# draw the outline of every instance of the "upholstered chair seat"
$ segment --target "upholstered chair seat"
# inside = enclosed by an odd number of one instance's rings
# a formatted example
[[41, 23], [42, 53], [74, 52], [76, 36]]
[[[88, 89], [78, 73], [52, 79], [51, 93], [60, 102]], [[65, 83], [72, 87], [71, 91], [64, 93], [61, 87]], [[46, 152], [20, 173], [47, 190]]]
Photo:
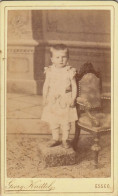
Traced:
[[80, 119], [79, 117], [78, 124], [81, 125], [79, 124], [84, 125], [82, 126], [91, 130], [92, 128], [92, 131], [98, 132], [109, 131], [111, 126], [111, 117], [110, 113], [101, 113], [91, 112], [92, 115], [97, 121], [99, 123], [97, 127], [96, 125], [90, 118], [86, 113], [81, 114]]

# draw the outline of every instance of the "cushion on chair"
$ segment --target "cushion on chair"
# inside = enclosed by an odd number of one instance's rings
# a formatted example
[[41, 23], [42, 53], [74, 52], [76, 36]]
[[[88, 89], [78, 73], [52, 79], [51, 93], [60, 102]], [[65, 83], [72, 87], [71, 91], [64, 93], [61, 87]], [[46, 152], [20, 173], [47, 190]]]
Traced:
[[96, 132], [101, 131], [106, 131], [110, 129], [111, 125], [111, 115], [108, 113], [93, 113], [93, 115], [99, 122], [100, 123], [98, 127], [93, 126], [92, 122], [88, 115], [85, 113], [83, 113], [80, 117], [78, 123], [80, 126], [85, 126], [86, 128]]
[[83, 76], [79, 83], [80, 88], [80, 92], [79, 97], [80, 97], [88, 101], [92, 106], [93, 107], [100, 107], [101, 105], [101, 100], [100, 85], [100, 79], [95, 76], [95, 75], [91, 73], [87, 73], [87, 74]]

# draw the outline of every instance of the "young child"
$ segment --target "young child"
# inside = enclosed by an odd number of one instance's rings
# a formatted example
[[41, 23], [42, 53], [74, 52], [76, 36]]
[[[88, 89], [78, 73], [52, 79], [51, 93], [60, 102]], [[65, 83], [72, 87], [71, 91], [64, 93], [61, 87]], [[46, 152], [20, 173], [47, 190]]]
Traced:
[[58, 44], [53, 47], [50, 48], [52, 65], [48, 67], [45, 67], [45, 71], [46, 77], [43, 88], [43, 99], [44, 107], [42, 117], [42, 119], [50, 124], [50, 128], [52, 131], [52, 141], [48, 146], [52, 147], [60, 144], [59, 137], [60, 128], [62, 131], [62, 146], [65, 148], [69, 148], [68, 139], [71, 126], [71, 122], [73, 122], [77, 120], [77, 114], [75, 106], [75, 102], [77, 94], [77, 89], [75, 77], [76, 73], [75, 69], [68, 65], [69, 52], [66, 46], [62, 44]]

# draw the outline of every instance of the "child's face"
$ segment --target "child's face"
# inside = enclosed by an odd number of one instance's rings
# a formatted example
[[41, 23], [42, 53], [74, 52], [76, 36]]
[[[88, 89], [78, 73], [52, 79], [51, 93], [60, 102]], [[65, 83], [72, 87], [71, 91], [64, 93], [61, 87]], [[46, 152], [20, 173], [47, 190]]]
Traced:
[[51, 60], [53, 64], [55, 64], [56, 67], [61, 68], [65, 66], [66, 66], [68, 60], [67, 53], [65, 51], [61, 50], [56, 50], [54, 51], [53, 51]]

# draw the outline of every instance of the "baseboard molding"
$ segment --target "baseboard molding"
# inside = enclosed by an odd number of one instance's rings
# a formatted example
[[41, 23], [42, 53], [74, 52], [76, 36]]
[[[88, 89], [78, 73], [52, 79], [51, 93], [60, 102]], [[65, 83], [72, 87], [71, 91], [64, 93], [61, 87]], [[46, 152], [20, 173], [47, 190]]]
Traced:
[[68, 47], [77, 48], [77, 47], [80, 48], [88, 48], [99, 49], [103, 48], [101, 49], [106, 49], [110, 50], [111, 46], [110, 48], [110, 43], [104, 42], [90, 42], [78, 41], [74, 41], [60, 40], [62, 41], [58, 40], [37, 40], [39, 41], [31, 40], [20, 40], [20, 42], [17, 40], [13, 40], [8, 42], [8, 46], [20, 46], [18, 45], [23, 46], [38, 46], [36, 45], [43, 46], [47, 46], [54, 45], [62, 43], [68, 46]]
[[44, 41], [46, 40], [42, 41], [40, 39], [39, 44], [39, 45], [44, 44], [46, 46], [54, 45], [62, 43], [68, 46], [68, 47], [75, 48], [88, 48], [99, 49], [103, 48], [101, 49], [106, 49], [110, 50], [110, 43], [108, 43], [100, 42], [102, 43], [98, 42], [92, 42], [76, 41], [72, 41], [60, 40], [62, 41], [58, 40], [48, 40]]

